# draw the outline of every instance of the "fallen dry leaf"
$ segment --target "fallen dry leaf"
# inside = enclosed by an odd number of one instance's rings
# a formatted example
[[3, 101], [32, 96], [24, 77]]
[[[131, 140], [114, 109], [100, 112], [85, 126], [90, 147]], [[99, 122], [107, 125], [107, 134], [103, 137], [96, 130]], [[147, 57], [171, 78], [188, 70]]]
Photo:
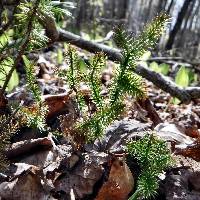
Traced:
[[49, 137], [44, 137], [46, 138], [42, 138], [26, 140], [14, 143], [15, 144], [12, 144], [10, 148], [5, 151], [5, 154], [7, 158], [12, 159], [17, 157], [18, 156], [36, 151], [41, 150], [47, 150], [52, 148], [54, 143], [53, 144], [53, 140]]
[[198, 139], [192, 144], [188, 145], [184, 147], [182, 147], [176, 148], [175, 153], [177, 155], [182, 155], [186, 157], [189, 157], [199, 162], [200, 160], [200, 139]]
[[24, 199], [31, 200], [45, 200], [49, 199], [49, 195], [45, 193], [44, 189], [43, 189], [40, 177], [40, 173], [39, 168], [38, 168], [34, 166], [29, 166], [28, 169], [26, 164], [23, 165], [25, 165], [24, 170], [21, 170], [21, 173], [17, 175], [10, 180], [11, 181], [4, 182], [0, 184], [0, 197], [4, 199], [8, 199], [12, 200], [16, 199], [17, 200], [26, 200]]
[[54, 183], [55, 188], [54, 192], [56, 193], [54, 194], [59, 194], [61, 192], [66, 195], [70, 194], [73, 190], [73, 193], [76, 199], [81, 199], [93, 193], [94, 186], [96, 182], [100, 180], [102, 176], [104, 171], [103, 164], [105, 164], [108, 160], [108, 154], [98, 152], [94, 152], [92, 153], [85, 153], [81, 156], [82, 158], [80, 159], [78, 164], [73, 170], [67, 171], [56, 179]]
[[162, 139], [166, 141], [173, 142], [176, 144], [176, 148], [183, 148], [194, 143], [195, 140], [192, 138], [186, 135], [185, 134], [185, 129], [175, 124], [171, 123], [162, 123], [158, 125], [157, 125], [154, 130], [158, 133], [155, 134], [157, 135], [162, 138]]
[[100, 190], [95, 200], [127, 200], [128, 194], [133, 190], [134, 184], [134, 179], [131, 172], [126, 163], [124, 159], [125, 158], [115, 158], [115, 159], [112, 164], [108, 180], [106, 181]]
[[43, 96], [45, 104], [48, 105], [48, 109], [47, 120], [48, 120], [63, 113], [63, 112], [67, 112], [71, 114], [75, 115], [76, 111], [76, 106], [73, 100], [71, 93], [62, 93], [64, 94], [54, 95], [45, 95]]
[[146, 132], [147, 131], [151, 129], [149, 129], [150, 125], [147, 123], [142, 123], [136, 120], [119, 120], [121, 121], [116, 121], [110, 126], [106, 129], [106, 132], [104, 136], [101, 140], [97, 139], [95, 141], [93, 144], [86, 144], [85, 147], [86, 150], [89, 151], [93, 150], [101, 152], [102, 151], [108, 151], [114, 153], [124, 152], [124, 148], [122, 148], [126, 145], [127, 141], [127, 140], [134, 139], [138, 139], [144, 136]]

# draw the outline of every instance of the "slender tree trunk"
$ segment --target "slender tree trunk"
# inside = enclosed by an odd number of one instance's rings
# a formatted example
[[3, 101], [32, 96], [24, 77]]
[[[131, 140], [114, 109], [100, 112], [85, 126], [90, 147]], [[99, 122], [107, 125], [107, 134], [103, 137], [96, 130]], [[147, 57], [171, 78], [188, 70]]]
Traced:
[[198, 0], [198, 4], [194, 13], [191, 18], [191, 22], [193, 22], [191, 24], [190, 22], [189, 29], [193, 30], [192, 29], [192, 24], [194, 22], [194, 19], [196, 15], [197, 17], [200, 7], [200, 3]]
[[166, 12], [169, 13], [170, 13], [172, 7], [174, 3], [174, 0], [171, 0], [170, 4], [169, 5], [166, 9]]
[[166, 45], [166, 49], [171, 49], [172, 47], [176, 36], [181, 27], [183, 20], [188, 10], [189, 6], [192, 1], [193, 0], [185, 0], [185, 1], [178, 15], [177, 20], [172, 31], [171, 31], [168, 41]]
[[3, 7], [3, 3], [4, 2], [0, 1], [0, 28], [2, 24], [2, 17]]
[[179, 35], [181, 35], [181, 37], [179, 39], [178, 43], [176, 43], [176, 47], [181, 47], [185, 44], [185, 40], [187, 37], [188, 31], [192, 31], [192, 30], [188, 28], [188, 21], [193, 20], [191, 16], [194, 15], [195, 8], [196, 2], [196, 0], [193, 0], [193, 1], [190, 5], [188, 9], [186, 14], [185, 15], [184, 19], [182, 23], [182, 26], [179, 28], [181, 29], [179, 33]]
[[76, 17], [75, 27], [77, 30], [75, 31], [79, 31], [77, 32], [81, 31], [83, 22], [83, 20], [86, 20], [86, 18], [85, 14], [86, 16], [85, 12], [86, 14], [87, 4], [86, 6], [87, 2], [86, 0], [78, 0], [77, 3], [78, 7], [77, 8], [76, 15], [75, 13]]

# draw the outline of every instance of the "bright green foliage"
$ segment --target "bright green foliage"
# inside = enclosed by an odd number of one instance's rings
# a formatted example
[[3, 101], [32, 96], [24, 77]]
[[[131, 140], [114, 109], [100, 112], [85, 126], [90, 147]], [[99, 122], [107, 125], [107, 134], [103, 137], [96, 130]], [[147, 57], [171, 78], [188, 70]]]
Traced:
[[111, 104], [115, 103], [120, 96], [122, 97], [127, 94], [137, 98], [145, 98], [146, 96], [146, 89], [141, 77], [129, 70], [124, 71], [126, 72], [120, 71], [118, 71], [118, 76], [115, 77], [113, 81], [113, 87], [110, 94]]
[[46, 120], [45, 122], [47, 111], [48, 113], [48, 107], [41, 102], [40, 103], [36, 102], [33, 106], [28, 108], [24, 107], [21, 108], [19, 112], [19, 115], [22, 123], [26, 122], [25, 123], [25, 125], [34, 129], [37, 129], [41, 131], [45, 131], [46, 129]]
[[[102, 84], [100, 79], [101, 75], [102, 69], [104, 69], [106, 64], [106, 58], [103, 53], [99, 53], [95, 55], [88, 61], [84, 62], [78, 55], [75, 49], [70, 46], [69, 47], [66, 55], [69, 66], [69, 68], [65, 74], [62, 73], [63, 76], [66, 77], [71, 89], [76, 93], [77, 102], [80, 109], [81, 123], [78, 123], [76, 127], [80, 132], [86, 136], [89, 141], [93, 140], [102, 135], [105, 129], [122, 111], [124, 107], [123, 103], [120, 100], [111, 106], [108, 102], [107, 104], [106, 101], [101, 94], [102, 88]], [[88, 96], [95, 105], [95, 111], [90, 110], [91, 104], [85, 98]], [[82, 87], [86, 87], [85, 91]]]
[[10, 38], [8, 33], [6, 32], [4, 32], [0, 37], [0, 54], [4, 53], [3, 52], [7, 47], [9, 41], [9, 37]]
[[[136, 60], [142, 56], [148, 49], [148, 47], [152, 47], [155, 43], [161, 33], [161, 30], [163, 30], [164, 25], [167, 20], [167, 16], [164, 14], [159, 17], [150, 25], [146, 29], [137, 39], [133, 39], [120, 29], [117, 29], [115, 35], [115, 40], [118, 45], [122, 48], [123, 53], [123, 57], [118, 68], [116, 70], [115, 76], [112, 81], [111, 85], [109, 89], [109, 95], [108, 99], [104, 99], [101, 94], [101, 84], [100, 80], [101, 70], [105, 67], [106, 57], [101, 53], [96, 55], [90, 60], [84, 63], [87, 66], [83, 72], [80, 68], [82, 62], [75, 50], [70, 46], [67, 53], [67, 57], [69, 61], [69, 69], [67, 74], [67, 80], [70, 84], [70, 86], [76, 93], [77, 99], [81, 99], [80, 96], [80, 83], [84, 83], [89, 89], [89, 91], [92, 97], [92, 101], [97, 107], [95, 113], [90, 113], [89, 116], [85, 114], [82, 114], [84, 117], [81, 124], [77, 125], [79, 129], [86, 134], [89, 140], [92, 140], [102, 135], [106, 127], [122, 112], [124, 107], [123, 102], [124, 98], [128, 95], [139, 98], [145, 98], [146, 94], [146, 89], [140, 77], [129, 70], [135, 66]], [[81, 94], [82, 98], [85, 95]], [[82, 105], [84, 103], [82, 100]]]
[[[69, 47], [66, 55], [69, 66], [69, 68], [64, 76], [67, 77], [67, 81], [70, 85], [70, 87], [76, 94], [77, 101], [79, 105], [80, 110], [83, 123], [77, 124], [78, 129], [83, 133], [86, 134], [88, 139], [92, 140], [102, 135], [108, 120], [109, 116], [111, 113], [110, 111], [108, 116], [108, 110], [107, 106], [104, 102], [103, 98], [101, 95], [101, 82], [100, 78], [102, 69], [105, 67], [105, 63], [106, 59], [105, 55], [101, 53], [94, 55], [89, 61], [85, 62], [79, 57], [75, 49], [70, 46]], [[91, 95], [93, 103], [95, 103], [97, 111], [96, 113], [91, 113], [88, 103], [84, 100], [84, 96], [88, 96], [86, 95]], [[81, 85], [87, 89], [85, 90], [81, 89]]]
[[[101, 53], [97, 54], [91, 59], [85, 62], [79, 57], [75, 49], [71, 47], [69, 47], [66, 55], [68, 60], [69, 68], [64, 76], [67, 77], [67, 81], [70, 85], [70, 87], [76, 94], [78, 104], [81, 111], [82, 122], [77, 125], [79, 132], [84, 133], [89, 140], [93, 140], [101, 136], [108, 125], [122, 113], [124, 106], [123, 101], [127, 95], [138, 98], [146, 98], [146, 89], [140, 77], [131, 71], [136, 65], [138, 59], [146, 52], [155, 45], [158, 38], [162, 33], [164, 26], [168, 20], [168, 16], [165, 14], [160, 14], [151, 24], [147, 26], [143, 33], [134, 39], [121, 29], [120, 28], [116, 29], [115, 36], [115, 40], [117, 44], [122, 50], [122, 58], [119, 66], [116, 70], [115, 75], [111, 82], [108, 93], [110, 94], [104, 99], [101, 94], [102, 88], [100, 78], [102, 69], [105, 67], [106, 61], [105, 55]], [[81, 84], [85, 85], [88, 89], [87, 93], [91, 96], [91, 101], [96, 105], [96, 110], [92, 112], [90, 110], [90, 105], [84, 99], [88, 94], [84, 94], [81, 90]], [[80, 68], [84, 65], [83, 69]]]
[[[67, 2], [59, 2], [57, 3], [53, 1], [49, 0], [40, 0], [39, 3], [36, 13], [34, 16], [32, 16], [33, 8], [35, 4], [35, 1], [29, 1], [21, 2], [18, 8], [20, 12], [19, 12], [15, 14], [18, 25], [16, 29], [16, 34], [19, 35], [25, 34], [26, 29], [23, 28], [26, 27], [31, 19], [33, 21], [33, 25], [28, 49], [31, 50], [38, 48], [44, 47], [48, 41], [48, 37], [46, 37], [44, 33], [43, 26], [46, 23], [42, 21], [45, 21], [45, 18], [51, 18], [52, 22], [56, 21], [56, 18], [60, 18], [64, 15], [69, 16], [71, 16], [71, 14], [66, 8], [71, 8], [73, 7], [73, 3]], [[65, 9], [60, 8], [61, 3], [65, 5]]]
[[[185, 67], [186, 66], [181, 66], [178, 71], [175, 77], [175, 83], [180, 86], [184, 88], [189, 86], [192, 83], [197, 81], [197, 74], [195, 74], [192, 70]], [[179, 99], [175, 98], [173, 98], [173, 103], [175, 104], [179, 104], [181, 101]]]
[[175, 83], [180, 86], [182, 87], [186, 87], [189, 86], [189, 73], [188, 69], [183, 66], [182, 65], [176, 75], [175, 79]]
[[[13, 13], [13, 18], [11, 23], [9, 23], [6, 10], [3, 11], [5, 17], [2, 18], [2, 24], [10, 24], [3, 33], [0, 34], [0, 76], [1, 80], [0, 85], [3, 86], [3, 90], [8, 89], [9, 91], [13, 89], [18, 83], [18, 77], [14, 69], [19, 63], [22, 56], [27, 52], [45, 47], [49, 40], [45, 33], [44, 29], [48, 28], [52, 25], [56, 30], [56, 25], [55, 21], [65, 16], [71, 16], [71, 13], [69, 12], [69, 8], [74, 8], [74, 4], [70, 2], [65, 2], [46, 0], [38, 0], [28, 1], [20, 1], [18, 6], [14, 9]], [[50, 21], [48, 26], [47, 24], [47, 17]], [[7, 66], [9, 62], [9, 67]], [[9, 82], [10, 78], [12, 80]], [[10, 75], [13, 74], [13, 76]], [[5, 77], [6, 75], [6, 81]]]
[[34, 69], [34, 64], [35, 66], [34, 62], [29, 61], [26, 56], [23, 56], [23, 60], [25, 65], [26, 75], [27, 85], [30, 91], [32, 92], [36, 102], [40, 102], [41, 100], [41, 92], [37, 83], [36, 76], [33, 74], [35, 74]]
[[157, 182], [158, 177], [163, 171], [164, 170], [172, 164], [172, 160], [171, 158], [170, 151], [168, 150], [166, 142], [161, 140], [157, 138], [152, 134], [146, 134], [143, 138], [137, 141], [133, 141], [128, 143], [127, 146], [127, 150], [130, 154], [136, 158], [141, 168], [141, 173], [138, 180], [136, 192], [134, 193], [132, 197], [129, 198], [129, 200], [134, 200], [140, 197], [144, 198], [148, 198], [155, 195], [157, 193], [158, 185], [158, 180]]
[[134, 68], [136, 65], [136, 61], [141, 58], [146, 51], [154, 47], [157, 41], [163, 32], [166, 24], [169, 20], [169, 16], [165, 13], [163, 13], [158, 16], [149, 24], [145, 27], [143, 32], [136, 38], [134, 38], [128, 34], [120, 28], [116, 28], [115, 40], [116, 44], [122, 49], [124, 60], [123, 58], [122, 62], [126, 67], [130, 68]]
[[58, 48], [57, 53], [57, 61], [58, 65], [61, 65], [63, 62], [63, 58], [64, 60], [63, 55], [62, 49]]
[[25, 55], [24, 57], [23, 55], [23, 60], [25, 65], [26, 75], [27, 85], [29, 89], [32, 93], [36, 103], [32, 108], [22, 108], [21, 112], [22, 116], [24, 114], [25, 119], [27, 126], [34, 128], [37, 128], [42, 131], [45, 130], [45, 126], [46, 124], [45, 119], [48, 109], [42, 102], [41, 95], [42, 97], [41, 92], [39, 86], [38, 86], [36, 78], [34, 74], [34, 62], [30, 62]]
[[[181, 66], [176, 75], [175, 79], [175, 83], [180, 86], [184, 88], [188, 86], [189, 86], [190, 80], [189, 75], [189, 71], [185, 66]], [[181, 101], [177, 98], [173, 98], [172, 102], [174, 103], [172, 104], [179, 104]]]
[[88, 79], [87, 82], [88, 82], [90, 87], [92, 90], [92, 98], [96, 105], [99, 110], [102, 110], [103, 108], [103, 99], [100, 93], [101, 93], [102, 88], [101, 87], [101, 82], [100, 78], [102, 69], [105, 68], [106, 57], [105, 56], [103, 53], [98, 53], [100, 54], [96, 54], [92, 59], [91, 62], [88, 63], [89, 73]]
[[[7, 47], [8, 46], [11, 33], [11, 31], [9, 32], [4, 32], [0, 37], [0, 86], [3, 86], [4, 82], [9, 71], [14, 62], [12, 57], [10, 56], [9, 58], [8, 54]], [[9, 82], [8, 81], [7, 90], [10, 91], [14, 88], [14, 87], [18, 85], [19, 81], [18, 75], [15, 69], [14, 71]]]
[[[41, 10], [43, 14], [47, 15], [54, 18], [59, 19], [63, 18], [63, 16], [66, 16], [71, 17], [72, 15], [70, 11], [67, 9], [71, 8], [69, 9], [75, 8], [74, 5], [74, 3], [70, 2], [64, 2], [48, 0], [42, 0], [42, 2], [40, 6], [40, 10]], [[65, 8], [61, 8], [61, 6], [63, 7]]]
[[[78, 54], [75, 49], [69, 46], [68, 50], [66, 54], [66, 56], [67, 62], [69, 66], [69, 70], [67, 72], [67, 77], [69, 84], [72, 90], [73, 89], [76, 93], [76, 91], [79, 87], [80, 81], [85, 77], [83, 73], [81, 72], [80, 67], [80, 59], [78, 55]], [[65, 76], [64, 73], [63, 75]]]
[[122, 102], [118, 102], [111, 107], [105, 106], [106, 107], [102, 110], [97, 112], [89, 118], [85, 120], [81, 123], [77, 125], [78, 130], [79, 130], [86, 136], [89, 141], [93, 141], [97, 138], [101, 137], [105, 130], [111, 123], [114, 119], [122, 113], [124, 109], [124, 105]]
[[119, 69], [118, 70], [118, 74], [114, 80], [114, 85], [113, 89], [111, 93], [111, 103], [114, 103], [120, 95], [128, 93], [133, 96], [137, 96], [137, 98], [144, 98], [146, 95], [146, 91], [144, 85], [139, 77], [135, 73], [130, 73], [130, 69], [134, 69], [136, 66], [138, 58], [139, 60], [143, 56], [145, 52], [154, 47], [158, 39], [163, 32], [165, 25], [168, 21], [169, 17], [164, 13], [156, 17], [154, 21], [148, 25], [140, 35], [135, 39], [129, 35], [124, 31], [120, 28], [117, 28], [115, 34], [115, 41], [118, 46], [122, 49], [122, 53], [123, 57], [120, 63]]
[[8, 162], [3, 152], [4, 152], [6, 147], [9, 143], [10, 138], [16, 131], [18, 127], [19, 126], [15, 123], [13, 123], [12, 119], [9, 118], [4, 115], [1, 115], [0, 118], [1, 123], [0, 128], [0, 170], [4, 170], [7, 166], [8, 164]]
[[189, 83], [192, 84], [197, 82], [198, 80], [198, 74], [193, 71], [194, 70], [188, 69], [189, 73], [188, 71], [189, 75]]
[[150, 69], [151, 69], [156, 72], [159, 73], [164, 74], [162, 75], [167, 75], [169, 72], [169, 65], [164, 63], [163, 63], [159, 65], [158, 64], [157, 62], [152, 62], [150, 65]]

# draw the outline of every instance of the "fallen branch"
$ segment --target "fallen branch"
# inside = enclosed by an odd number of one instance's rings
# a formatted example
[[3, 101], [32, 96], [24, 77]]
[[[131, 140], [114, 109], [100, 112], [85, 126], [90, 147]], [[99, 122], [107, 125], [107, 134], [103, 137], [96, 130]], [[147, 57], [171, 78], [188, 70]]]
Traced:
[[108, 58], [113, 61], [120, 61], [122, 57], [122, 56], [119, 49], [117, 49], [110, 47], [106, 45], [101, 44], [90, 41], [84, 39], [79, 36], [67, 31], [65, 31], [61, 29], [59, 29], [59, 37], [58, 42], [68, 42], [76, 46], [89, 51], [93, 53], [100, 52], [102, 51], [107, 54]]
[[[153, 83], [158, 87], [164, 91], [181, 100], [182, 103], [189, 103], [193, 99], [197, 98], [200, 98], [200, 87], [189, 87], [185, 89], [184, 89], [176, 85], [174, 82], [160, 74], [153, 71], [141, 65], [138, 65], [135, 71], [135, 72]], [[113, 48], [106, 45], [97, 43], [90, 41], [84, 39], [79, 36], [67, 31], [63, 30], [64, 29], [59, 29], [58, 30], [56, 26], [52, 26], [50, 31], [56, 34], [58, 31], [59, 35], [59, 36], [57, 40], [51, 41], [54, 42], [68, 42], [76, 46], [89, 51], [93, 53], [99, 52], [103, 52], [107, 55], [110, 60], [115, 61], [120, 61], [122, 58], [122, 54], [121, 54], [119, 49]], [[51, 24], [51, 23], [47, 18], [46, 24]], [[43, 28], [48, 29], [48, 25]], [[50, 30], [46, 30], [47, 33]]]
[[[136, 67], [136, 73], [147, 79], [149, 81], [153, 83], [159, 88], [173, 96], [178, 98], [179, 99], [183, 102], [188, 103], [192, 100], [193, 97], [184, 89], [178, 86], [172, 81], [167, 77], [166, 77], [159, 73], [153, 71], [147, 68], [140, 65]], [[200, 92], [200, 87], [199, 90]], [[199, 96], [200, 98], [200, 95]]]
[[[164, 91], [175, 97], [176, 97], [181, 100], [182, 103], [189, 103], [193, 99], [200, 98], [200, 87], [188, 87], [184, 89], [175, 84], [175, 83], [168, 78], [147, 68], [142, 66], [143, 65], [138, 65], [135, 72], [145, 78], [149, 81], [153, 83], [158, 87]], [[120, 61], [122, 57], [122, 56], [119, 49], [112, 48], [106, 45], [100, 44], [90, 41], [84, 39], [79, 36], [61, 29], [59, 31], [59, 37], [58, 41], [61, 42], [68, 42], [76, 46], [89, 51], [93, 53], [103, 51], [107, 55], [110, 60], [115, 61]]]
[[5, 152], [4, 152], [7, 158], [10, 159], [16, 158], [16, 157], [21, 155], [26, 154], [26, 155], [30, 153], [30, 154], [36, 151], [43, 150], [48, 150], [52, 148], [53, 147], [53, 143], [51, 138], [47, 137], [44, 138], [32, 139], [31, 140], [21, 141], [13, 144], [11, 148], [6, 150]]

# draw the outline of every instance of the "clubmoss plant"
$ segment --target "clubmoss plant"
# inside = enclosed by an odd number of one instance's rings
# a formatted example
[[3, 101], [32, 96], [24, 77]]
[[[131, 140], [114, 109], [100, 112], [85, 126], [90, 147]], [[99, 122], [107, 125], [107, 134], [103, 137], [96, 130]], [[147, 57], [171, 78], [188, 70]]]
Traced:
[[[145, 30], [136, 38], [133, 38], [120, 28], [117, 28], [115, 32], [115, 38], [116, 43], [122, 50], [122, 58], [114, 76], [108, 89], [108, 93], [107, 97], [103, 97], [101, 94], [102, 89], [100, 79], [101, 72], [106, 62], [106, 56], [101, 53], [97, 54], [91, 59], [85, 62], [78, 56], [78, 54], [74, 48], [69, 46], [66, 56], [69, 63], [69, 68], [66, 74], [63, 74], [69, 84], [71, 89], [75, 92], [81, 113], [82, 120], [78, 122], [76, 128], [79, 133], [84, 134], [89, 141], [93, 141], [103, 135], [105, 128], [123, 112], [125, 106], [123, 102], [127, 95], [136, 98], [146, 98], [146, 89], [141, 77], [140, 77], [134, 73], [137, 64], [136, 60], [138, 60], [145, 52], [154, 47], [159, 37], [162, 33], [169, 17], [164, 13], [156, 17], [153, 22], [146, 26]], [[157, 178], [162, 171], [166, 169], [172, 163], [170, 153], [165, 142], [157, 138], [152, 134], [147, 134], [146, 136], [138, 141], [134, 141], [127, 144], [127, 151], [136, 158], [141, 168], [141, 173], [137, 182], [137, 188], [135, 193], [130, 198], [130, 200], [135, 200], [139, 198], [148, 198], [153, 196], [156, 194], [158, 187], [158, 183]], [[88, 89], [85, 94], [81, 89], [81, 84], [84, 84]], [[91, 111], [90, 106], [92, 101], [95, 105], [95, 110]], [[91, 98], [89, 105], [86, 99], [88, 93]]]
[[46, 116], [48, 111], [48, 107], [43, 103], [42, 96], [40, 89], [37, 83], [36, 77], [34, 75], [34, 67], [35, 63], [28, 60], [26, 56], [23, 56], [23, 60], [25, 65], [26, 75], [27, 86], [30, 92], [32, 92], [34, 100], [35, 100], [35, 104], [30, 107], [24, 107], [22, 106], [20, 110], [21, 120], [29, 127], [36, 129], [36, 128], [40, 130], [40, 131], [44, 131], [46, 128]]
[[[69, 84], [71, 89], [75, 92], [81, 113], [82, 118], [77, 125], [78, 132], [84, 134], [90, 142], [91, 141], [102, 136], [106, 127], [122, 113], [124, 109], [124, 100], [127, 95], [136, 98], [146, 98], [146, 88], [140, 76], [136, 75], [133, 71], [137, 65], [137, 61], [145, 52], [154, 47], [159, 37], [162, 33], [169, 18], [165, 13], [160, 14], [153, 22], [146, 26], [144, 31], [136, 38], [133, 38], [120, 28], [116, 28], [114, 39], [118, 47], [122, 49], [122, 58], [114, 76], [108, 89], [108, 95], [105, 99], [101, 94], [102, 89], [100, 80], [101, 72], [106, 63], [106, 56], [102, 53], [95, 54], [92, 59], [85, 62], [79, 57], [77, 52], [73, 47], [69, 46], [66, 56], [69, 64], [69, 68], [64, 76]], [[85, 100], [87, 95], [82, 93], [81, 85], [85, 85], [88, 89], [89, 96], [91, 96], [89, 103]], [[90, 109], [92, 102], [95, 106], [95, 111]]]
[[[2, 3], [2, 12], [5, 16], [1, 19], [2, 23], [0, 29], [0, 87], [1, 85], [0, 95], [3, 95], [6, 89], [10, 91], [15, 87], [18, 80], [16, 77], [16, 69], [22, 59], [23, 55], [35, 50], [45, 47], [51, 40], [44, 34], [45, 24], [44, 22], [47, 17], [51, 18], [53, 22], [65, 15], [69, 16], [71, 14], [67, 9], [73, 7], [73, 3], [47, 0], [32, 0], [30, 1], [16, 1], [13, 9], [8, 12], [7, 8], [4, 7], [4, 3]], [[45, 106], [42, 105], [41, 94], [36, 83], [33, 71], [33, 64], [24, 57], [25, 67], [26, 67], [28, 87], [33, 93], [36, 103], [32, 110], [24, 107], [23, 106], [20, 113], [19, 109], [17, 115], [21, 114], [23, 119], [22, 122], [25, 119], [27, 126], [36, 127], [43, 131], [45, 127], [44, 119], [47, 111]], [[16, 124], [11, 120], [11, 116], [8, 117], [1, 114], [0, 119], [1, 120], [0, 127], [0, 169], [8, 165], [3, 153], [8, 142], [11, 136], [16, 130]], [[64, 3], [65, 9], [59, 7]], [[11, 17], [6, 15], [13, 15]]]
[[140, 198], [148, 198], [156, 195], [159, 186], [158, 181], [158, 176], [168, 167], [173, 163], [169, 149], [168, 149], [165, 141], [158, 139], [155, 135], [151, 133], [152, 134], [146, 134], [144, 137], [137, 141], [132, 141], [127, 144], [127, 150], [129, 154], [136, 158], [139, 165], [141, 169], [141, 173], [139, 176], [137, 183], [137, 188], [135, 192], [129, 199], [130, 200], [136, 200]]
[[[31, 51], [34, 51], [46, 47], [51, 41], [54, 36], [50, 33], [46, 31], [46, 36], [44, 29], [47, 29], [47, 25], [46, 21], [47, 17], [52, 23], [50, 25], [56, 28], [56, 19], [60, 19], [63, 15], [70, 16], [71, 14], [68, 9], [73, 7], [73, 3], [69, 2], [64, 2], [48, 0], [34, 0], [30, 1], [17, 1], [15, 7], [11, 13], [7, 12], [6, 8], [1, 12], [9, 13], [13, 17], [6, 17], [2, 19], [2, 27], [0, 27], [0, 79], [3, 73], [3, 79], [0, 83], [2, 87], [1, 93], [3, 94], [8, 87], [8, 84], [12, 76], [21, 60], [23, 55]], [[65, 8], [61, 8], [62, 4]], [[10, 19], [10, 21], [6, 21], [6, 19]], [[2, 7], [4, 7], [2, 2]]]

